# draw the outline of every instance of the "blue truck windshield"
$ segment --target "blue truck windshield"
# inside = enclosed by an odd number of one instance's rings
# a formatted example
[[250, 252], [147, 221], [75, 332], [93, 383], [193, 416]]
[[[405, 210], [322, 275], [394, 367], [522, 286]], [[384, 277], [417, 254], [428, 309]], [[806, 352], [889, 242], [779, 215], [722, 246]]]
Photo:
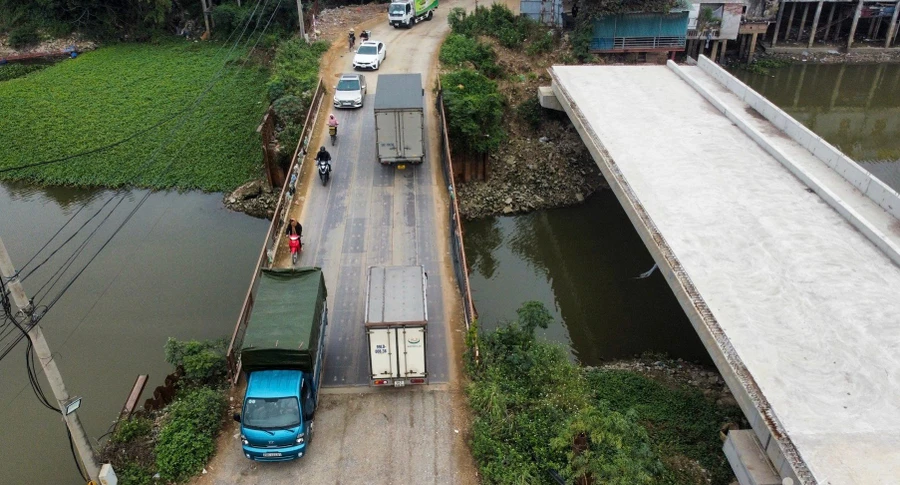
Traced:
[[295, 427], [300, 424], [299, 400], [295, 397], [285, 397], [283, 398], [248, 398], [243, 412], [243, 425], [249, 428], [266, 429], [279, 429]]

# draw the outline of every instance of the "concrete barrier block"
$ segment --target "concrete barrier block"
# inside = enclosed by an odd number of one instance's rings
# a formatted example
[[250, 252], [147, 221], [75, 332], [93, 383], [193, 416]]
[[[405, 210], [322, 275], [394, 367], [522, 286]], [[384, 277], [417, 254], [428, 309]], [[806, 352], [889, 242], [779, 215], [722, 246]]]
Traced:
[[723, 447], [723, 451], [731, 466], [739, 483], [743, 485], [781, 485], [781, 480], [752, 431], [748, 430], [734, 430], [729, 432]]
[[895, 191], [879, 180], [873, 180], [869, 185], [866, 194], [868, 196], [895, 217], [900, 219], [900, 193]]
[[554, 93], [552, 86], [542, 86], [538, 88], [538, 97], [540, 105], [544, 108], [560, 111], [564, 111], [564, 109]]
[[839, 174], [864, 193], [867, 189], [872, 176], [854, 162], [845, 156], [844, 156], [835, 164], [835, 169]]

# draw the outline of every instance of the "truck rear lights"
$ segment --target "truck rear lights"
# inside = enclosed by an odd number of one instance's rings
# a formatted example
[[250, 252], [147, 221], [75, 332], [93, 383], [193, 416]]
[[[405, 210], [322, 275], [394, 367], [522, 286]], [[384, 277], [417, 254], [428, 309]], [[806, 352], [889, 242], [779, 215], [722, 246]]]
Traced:
[[390, 383], [388, 380], [380, 379], [374, 381], [374, 385], [386, 385]]
[[421, 378], [412, 378], [408, 381], [412, 384], [423, 384], [425, 383], [425, 379]]

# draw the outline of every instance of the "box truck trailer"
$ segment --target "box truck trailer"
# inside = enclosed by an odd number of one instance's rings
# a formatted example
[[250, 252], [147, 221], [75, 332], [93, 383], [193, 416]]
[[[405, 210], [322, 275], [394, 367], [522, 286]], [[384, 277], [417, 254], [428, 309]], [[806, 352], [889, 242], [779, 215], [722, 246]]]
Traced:
[[398, 168], [404, 168], [406, 163], [420, 164], [425, 160], [424, 95], [421, 74], [379, 74], [374, 109], [377, 159], [379, 163], [389, 165], [398, 163]]
[[369, 354], [370, 384], [374, 386], [387, 386], [402, 387], [408, 384], [428, 384], [426, 335], [427, 327], [427, 276], [422, 266], [374, 266], [369, 268], [365, 314], [366, 318], [365, 325]]

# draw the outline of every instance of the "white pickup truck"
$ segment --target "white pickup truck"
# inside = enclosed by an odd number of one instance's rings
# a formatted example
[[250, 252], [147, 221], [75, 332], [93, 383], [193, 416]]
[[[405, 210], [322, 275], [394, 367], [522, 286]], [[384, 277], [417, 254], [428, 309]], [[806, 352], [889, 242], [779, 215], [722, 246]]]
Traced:
[[422, 266], [374, 266], [369, 268], [367, 287], [366, 315], [365, 327], [369, 351], [370, 384], [374, 386], [387, 386], [402, 387], [408, 384], [428, 384], [426, 334], [428, 317], [426, 288], [427, 276]]

